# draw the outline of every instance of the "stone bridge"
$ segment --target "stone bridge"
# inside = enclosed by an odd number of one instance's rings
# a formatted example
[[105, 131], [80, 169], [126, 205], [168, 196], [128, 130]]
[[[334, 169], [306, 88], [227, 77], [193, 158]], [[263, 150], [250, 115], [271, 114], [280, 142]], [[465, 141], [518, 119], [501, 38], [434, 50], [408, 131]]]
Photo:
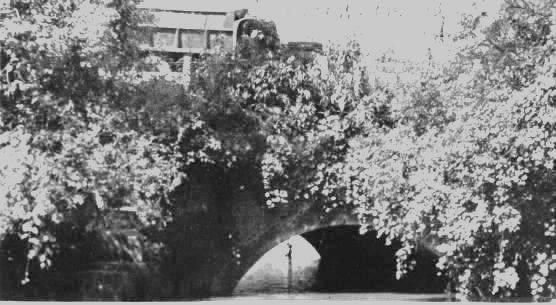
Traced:
[[[224, 178], [220, 175], [201, 175], [197, 181], [193, 181], [188, 193], [187, 205], [191, 221], [198, 222], [204, 218], [205, 225], [192, 238], [205, 239], [210, 238], [214, 240], [203, 248], [192, 251], [204, 255], [208, 258], [196, 265], [197, 271], [184, 275], [197, 284], [184, 284], [188, 286], [200, 285], [209, 295], [230, 295], [241, 278], [258, 259], [275, 246], [292, 237], [323, 228], [345, 225], [360, 225], [357, 218], [349, 206], [340, 206], [325, 213], [322, 205], [312, 201], [296, 202], [271, 208], [265, 206], [263, 193], [256, 171], [250, 175], [244, 171]], [[422, 240], [422, 246], [434, 252], [434, 248], [430, 240]], [[200, 240], [201, 244], [207, 240]]]
[[[113, 298], [118, 301], [120, 295], [139, 295], [138, 291], [163, 299], [182, 299], [212, 296], [230, 296], [242, 278], [248, 271], [263, 255], [276, 246], [292, 237], [332, 227], [345, 226], [357, 226], [361, 224], [350, 206], [342, 206], [326, 211], [321, 203], [310, 200], [281, 205], [271, 208], [266, 206], [259, 170], [255, 168], [247, 169], [243, 168], [232, 173], [219, 171], [208, 165], [192, 172], [190, 179], [177, 189], [175, 194], [178, 204], [175, 213], [175, 220], [165, 234], [168, 238], [168, 256], [163, 259], [161, 265], [149, 266], [149, 262], [139, 262], [142, 267], [136, 268], [137, 262], [123, 263], [119, 261], [108, 263], [99, 262], [99, 268], [91, 270], [86, 275], [80, 274], [76, 275], [81, 284], [81, 297], [94, 300], [106, 298], [106, 291], [118, 291]], [[421, 240], [421, 245], [434, 253], [434, 246], [430, 239]], [[139, 236], [138, 232], [131, 230], [134, 236]], [[106, 288], [98, 287], [99, 282]], [[140, 286], [135, 283], [139, 278]]]
[[[202, 291], [206, 295], [230, 295], [242, 277], [256, 261], [272, 248], [294, 236], [324, 228], [347, 225], [359, 225], [359, 221], [349, 206], [340, 206], [327, 212], [319, 202], [296, 202], [271, 208], [266, 206], [259, 176], [256, 171], [249, 173], [244, 171], [229, 175], [224, 175], [216, 173], [208, 174], [205, 168], [197, 178], [190, 182], [188, 188], [184, 190], [183, 228], [187, 231], [187, 226], [192, 224], [198, 228], [180, 237], [184, 242], [175, 246], [182, 263], [178, 258], [175, 268], [183, 269], [177, 295], [191, 295], [193, 291]], [[434, 246], [430, 240], [422, 240], [421, 245], [435, 253]]]
[[[211, 295], [230, 295], [244, 274], [266, 253], [274, 247], [294, 236], [324, 228], [348, 225], [360, 226], [359, 221], [353, 211], [346, 207], [341, 207], [325, 213], [321, 205], [308, 202], [300, 202], [290, 207], [284, 207], [272, 209], [263, 208], [258, 217], [252, 213], [245, 215], [237, 215], [240, 232], [240, 236], [234, 246], [236, 258], [215, 265], [216, 269], [212, 279], [210, 289]], [[429, 239], [421, 241], [421, 246], [436, 254], [432, 243]]]

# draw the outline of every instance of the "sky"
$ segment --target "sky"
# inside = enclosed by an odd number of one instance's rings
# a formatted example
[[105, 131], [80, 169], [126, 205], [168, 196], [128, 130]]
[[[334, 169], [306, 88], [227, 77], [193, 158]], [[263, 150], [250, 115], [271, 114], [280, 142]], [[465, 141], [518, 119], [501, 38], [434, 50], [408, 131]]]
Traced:
[[297, 41], [342, 42], [352, 38], [357, 39], [365, 52], [377, 55], [391, 50], [401, 59], [418, 60], [427, 56], [429, 47], [440, 56], [447, 56], [447, 43], [440, 44], [438, 37], [443, 22], [446, 37], [457, 32], [462, 15], [468, 13], [486, 12], [490, 15], [494, 15], [502, 0], [302, 0], [157, 0], [144, 0], [145, 4], [166, 8], [224, 10], [233, 10], [241, 8], [249, 9], [250, 14], [263, 18], [273, 20], [276, 24], [282, 41]]

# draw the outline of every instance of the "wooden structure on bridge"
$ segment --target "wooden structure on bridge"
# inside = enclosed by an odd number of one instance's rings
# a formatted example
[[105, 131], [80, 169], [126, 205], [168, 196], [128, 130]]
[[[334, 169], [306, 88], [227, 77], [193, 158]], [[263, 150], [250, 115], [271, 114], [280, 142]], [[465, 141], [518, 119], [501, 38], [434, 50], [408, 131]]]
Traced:
[[274, 22], [258, 18], [250, 15], [247, 9], [223, 10], [195, 7], [178, 9], [174, 8], [150, 6], [142, 6], [141, 9], [149, 12], [150, 18], [140, 26], [145, 29], [145, 38], [140, 47], [163, 59], [167, 62], [171, 71], [185, 74], [187, 78], [191, 68], [191, 64], [203, 55], [221, 52], [236, 52], [242, 39], [249, 37], [254, 37], [263, 34], [266, 46], [275, 49], [279, 48], [305, 57], [313, 53], [322, 51], [322, 44], [317, 42], [303, 41], [291, 41], [281, 45], [279, 36]]
[[246, 14], [248, 10], [241, 10], [228, 12], [224, 11], [204, 10], [193, 10], [189, 11], [166, 9], [142, 8], [149, 11], [151, 19], [147, 22], [141, 25], [146, 31], [146, 36], [141, 48], [162, 57], [167, 61], [174, 72], [187, 72], [192, 59], [208, 53], [212, 53], [218, 50], [232, 51], [234, 46], [234, 24]]

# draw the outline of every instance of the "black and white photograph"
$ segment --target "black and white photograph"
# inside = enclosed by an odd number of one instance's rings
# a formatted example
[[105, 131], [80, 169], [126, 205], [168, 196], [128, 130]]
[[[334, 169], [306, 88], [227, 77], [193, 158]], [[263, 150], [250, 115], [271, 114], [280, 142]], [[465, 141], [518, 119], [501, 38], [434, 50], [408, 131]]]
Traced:
[[556, 303], [556, 0], [0, 0], [0, 303], [57, 302], [173, 302], [229, 304], [347, 302], [351, 303], [524, 302]]

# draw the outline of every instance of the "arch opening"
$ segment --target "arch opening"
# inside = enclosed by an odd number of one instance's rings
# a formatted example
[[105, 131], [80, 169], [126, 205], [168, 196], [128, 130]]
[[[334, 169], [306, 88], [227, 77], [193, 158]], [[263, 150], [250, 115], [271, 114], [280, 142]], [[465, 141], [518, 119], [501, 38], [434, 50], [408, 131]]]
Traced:
[[310, 291], [315, 284], [316, 275], [321, 257], [313, 245], [300, 235], [296, 235], [280, 243], [267, 252], [255, 262], [241, 278], [233, 291], [233, 295], [242, 295], [272, 293], [297, 292]]
[[426, 249], [419, 249], [413, 256], [417, 263], [414, 270], [398, 281], [395, 276], [396, 272], [395, 252], [401, 247], [398, 241], [387, 247], [383, 238], [377, 238], [376, 232], [370, 231], [361, 236], [358, 226], [348, 225], [341, 225], [322, 228], [296, 235], [276, 245], [257, 260], [240, 279], [233, 292], [234, 295], [266, 294], [290, 292], [325, 293], [352, 292], [383, 292], [428, 294], [444, 292], [446, 279], [438, 275], [435, 267], [437, 256]]

